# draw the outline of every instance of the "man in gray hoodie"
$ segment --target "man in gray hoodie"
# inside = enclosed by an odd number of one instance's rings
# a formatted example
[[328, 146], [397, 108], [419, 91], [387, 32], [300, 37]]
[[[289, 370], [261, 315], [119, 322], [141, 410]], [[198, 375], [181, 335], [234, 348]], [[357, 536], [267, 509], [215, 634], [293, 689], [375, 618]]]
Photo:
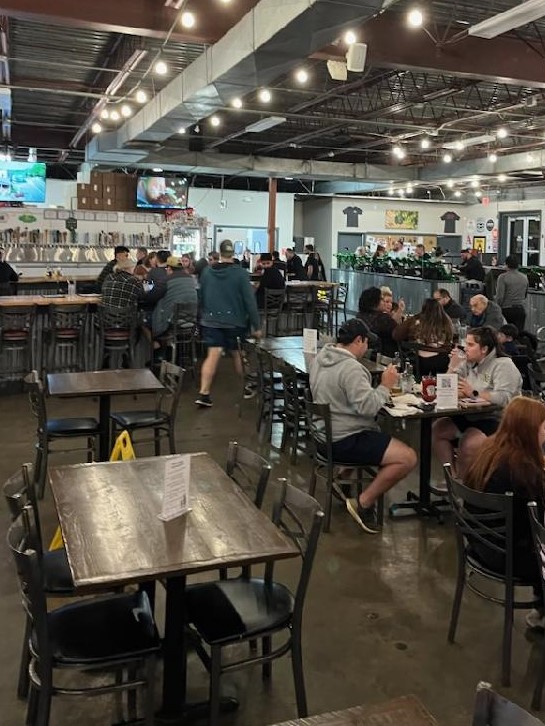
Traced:
[[329, 404], [332, 422], [333, 457], [336, 462], [356, 463], [379, 467], [378, 474], [357, 500], [348, 500], [347, 510], [366, 532], [376, 534], [379, 530], [376, 518], [375, 503], [378, 498], [401, 480], [416, 466], [417, 458], [413, 450], [400, 441], [380, 431], [376, 418], [379, 411], [389, 400], [391, 390], [397, 382], [399, 374], [392, 364], [383, 371], [380, 386], [372, 388], [370, 374], [359, 361], [365, 354], [371, 334], [367, 325], [361, 319], [352, 319], [343, 324], [337, 334], [337, 344], [326, 344], [317, 356], [310, 372], [310, 383], [313, 399], [316, 403]]

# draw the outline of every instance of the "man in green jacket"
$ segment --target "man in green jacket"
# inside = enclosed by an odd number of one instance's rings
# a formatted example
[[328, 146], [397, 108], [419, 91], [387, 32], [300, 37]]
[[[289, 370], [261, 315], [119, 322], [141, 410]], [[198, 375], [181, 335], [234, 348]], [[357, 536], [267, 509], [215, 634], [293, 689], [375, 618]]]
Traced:
[[224, 240], [220, 245], [220, 261], [204, 269], [200, 281], [201, 332], [204, 343], [208, 346], [208, 353], [201, 369], [201, 382], [200, 391], [195, 403], [203, 408], [212, 406], [210, 390], [223, 350], [230, 351], [237, 374], [243, 376], [243, 368], [238, 349], [237, 338], [243, 339], [247, 336], [249, 326], [256, 337], [261, 337], [260, 319], [254, 293], [247, 271], [240, 266], [233, 264], [234, 247], [230, 240]]

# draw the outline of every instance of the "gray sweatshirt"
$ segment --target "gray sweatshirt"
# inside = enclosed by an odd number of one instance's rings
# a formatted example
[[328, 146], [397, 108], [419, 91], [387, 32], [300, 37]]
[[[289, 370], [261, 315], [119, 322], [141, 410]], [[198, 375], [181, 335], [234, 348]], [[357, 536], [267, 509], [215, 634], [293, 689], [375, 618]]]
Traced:
[[501, 308], [508, 308], [518, 306], [524, 306], [528, 291], [528, 278], [522, 273], [517, 270], [509, 270], [499, 276], [497, 280], [496, 295], [496, 301]]
[[310, 386], [313, 398], [316, 403], [329, 404], [331, 412], [333, 441], [339, 441], [353, 434], [366, 430], [380, 430], [376, 420], [376, 416], [385, 403], [389, 401], [390, 395], [389, 389], [381, 385], [374, 389], [371, 384], [371, 375], [358, 361], [355, 356], [345, 349], [331, 344], [326, 344], [318, 354], [310, 370]]
[[516, 396], [520, 395], [522, 387], [522, 376], [510, 357], [497, 357], [496, 352], [492, 351], [485, 359], [475, 366], [467, 361], [459, 371], [461, 377], [466, 378], [472, 389], [480, 392], [489, 392], [491, 403], [504, 407]]

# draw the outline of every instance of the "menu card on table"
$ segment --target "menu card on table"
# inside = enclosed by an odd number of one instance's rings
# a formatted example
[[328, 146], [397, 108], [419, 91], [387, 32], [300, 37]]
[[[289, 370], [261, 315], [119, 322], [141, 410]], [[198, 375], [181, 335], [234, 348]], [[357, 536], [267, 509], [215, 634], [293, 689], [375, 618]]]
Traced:
[[165, 463], [164, 484], [162, 507], [161, 512], [158, 516], [162, 521], [169, 521], [186, 513], [190, 510], [189, 503], [189, 495], [190, 465], [191, 457], [187, 455], [181, 455], [166, 459]]
[[437, 374], [436, 393], [436, 409], [452, 409], [458, 407], [458, 374]]
[[317, 354], [317, 330], [304, 328], [303, 331], [303, 352], [308, 353]]

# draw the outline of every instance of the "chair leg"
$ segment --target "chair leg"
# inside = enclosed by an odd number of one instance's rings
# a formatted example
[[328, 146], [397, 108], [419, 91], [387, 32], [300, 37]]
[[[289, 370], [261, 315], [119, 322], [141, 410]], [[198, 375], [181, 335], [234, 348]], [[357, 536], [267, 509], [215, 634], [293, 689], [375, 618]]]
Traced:
[[316, 486], [317, 482], [317, 476], [315, 467], [313, 466], [311, 474], [309, 481], [308, 492], [310, 495], [314, 497], [315, 495]]
[[156, 660], [155, 656], [151, 656], [146, 659], [145, 668], [145, 676], [146, 684], [145, 689], [144, 726], [152, 726], [155, 722], [155, 702], [155, 682]]
[[177, 454], [176, 447], [174, 423], [175, 422], [171, 422], [169, 426], [168, 439], [169, 437], [169, 444], [170, 454]]
[[160, 430], [156, 428], [154, 430], [154, 452], [155, 456], [160, 456], [161, 454], [161, 449]]
[[545, 680], [545, 639], [542, 640], [540, 662], [531, 704], [533, 710], [541, 710], [543, 685]]
[[514, 602], [514, 595], [512, 587], [506, 587], [506, 595], [504, 609], [504, 627], [502, 653], [502, 685], [507, 687], [511, 685], [511, 663], [512, 637]]
[[26, 726], [35, 726], [36, 722], [38, 702], [39, 700], [39, 691], [37, 687], [31, 683], [27, 706], [26, 718], [25, 722]]
[[43, 445], [39, 444], [41, 448], [41, 452], [40, 469], [38, 473], [38, 498], [42, 500], [44, 496], [45, 486], [47, 476], [48, 454], [49, 452], [48, 447], [48, 443], [46, 440]]
[[218, 726], [220, 714], [220, 697], [221, 661], [221, 646], [211, 646], [210, 678], [210, 703], [209, 726]]
[[34, 726], [49, 726], [51, 705], [52, 689], [51, 673], [49, 673], [47, 677], [43, 677], [41, 673], [40, 674], [41, 688], [40, 686], [37, 708], [37, 714]]
[[448, 634], [448, 642], [453, 643], [454, 641], [457, 627], [460, 610], [465, 583], [466, 576], [465, 569], [465, 563], [461, 562], [458, 567], [457, 581], [450, 622]]
[[308, 715], [308, 711], [304, 678], [302, 654], [302, 649], [299, 634], [294, 634], [292, 644], [292, 665], [296, 698], [298, 717], [303, 719]]
[[[131, 688], [127, 690], [127, 713], [129, 721], [132, 722], [136, 721], [137, 717], [137, 688]], [[132, 665], [127, 668], [127, 681], [135, 681], [137, 677], [137, 666]]]
[[25, 700], [29, 693], [30, 680], [28, 671], [30, 662], [29, 640], [31, 633], [31, 622], [28, 616], [26, 618], [24, 636], [20, 663], [17, 693], [18, 698]]
[[95, 446], [94, 441], [94, 437], [89, 437], [87, 440], [87, 462], [92, 464], [93, 460], [94, 448]]
[[291, 464], [296, 465], [297, 461], [297, 455], [299, 435], [299, 413], [296, 414], [292, 433], [292, 445], [291, 456], [290, 460]]
[[[272, 640], [271, 636], [266, 636], [262, 638], [262, 654], [264, 657], [270, 655], [271, 651], [272, 644]], [[272, 663], [273, 662], [269, 661], [262, 664], [262, 679], [266, 681], [270, 680], [272, 672]]]
[[326, 481], [325, 504], [325, 516], [323, 530], [324, 533], [328, 533], [330, 529], [332, 506], [332, 493], [333, 473], [332, 468], [328, 468], [328, 473]]

